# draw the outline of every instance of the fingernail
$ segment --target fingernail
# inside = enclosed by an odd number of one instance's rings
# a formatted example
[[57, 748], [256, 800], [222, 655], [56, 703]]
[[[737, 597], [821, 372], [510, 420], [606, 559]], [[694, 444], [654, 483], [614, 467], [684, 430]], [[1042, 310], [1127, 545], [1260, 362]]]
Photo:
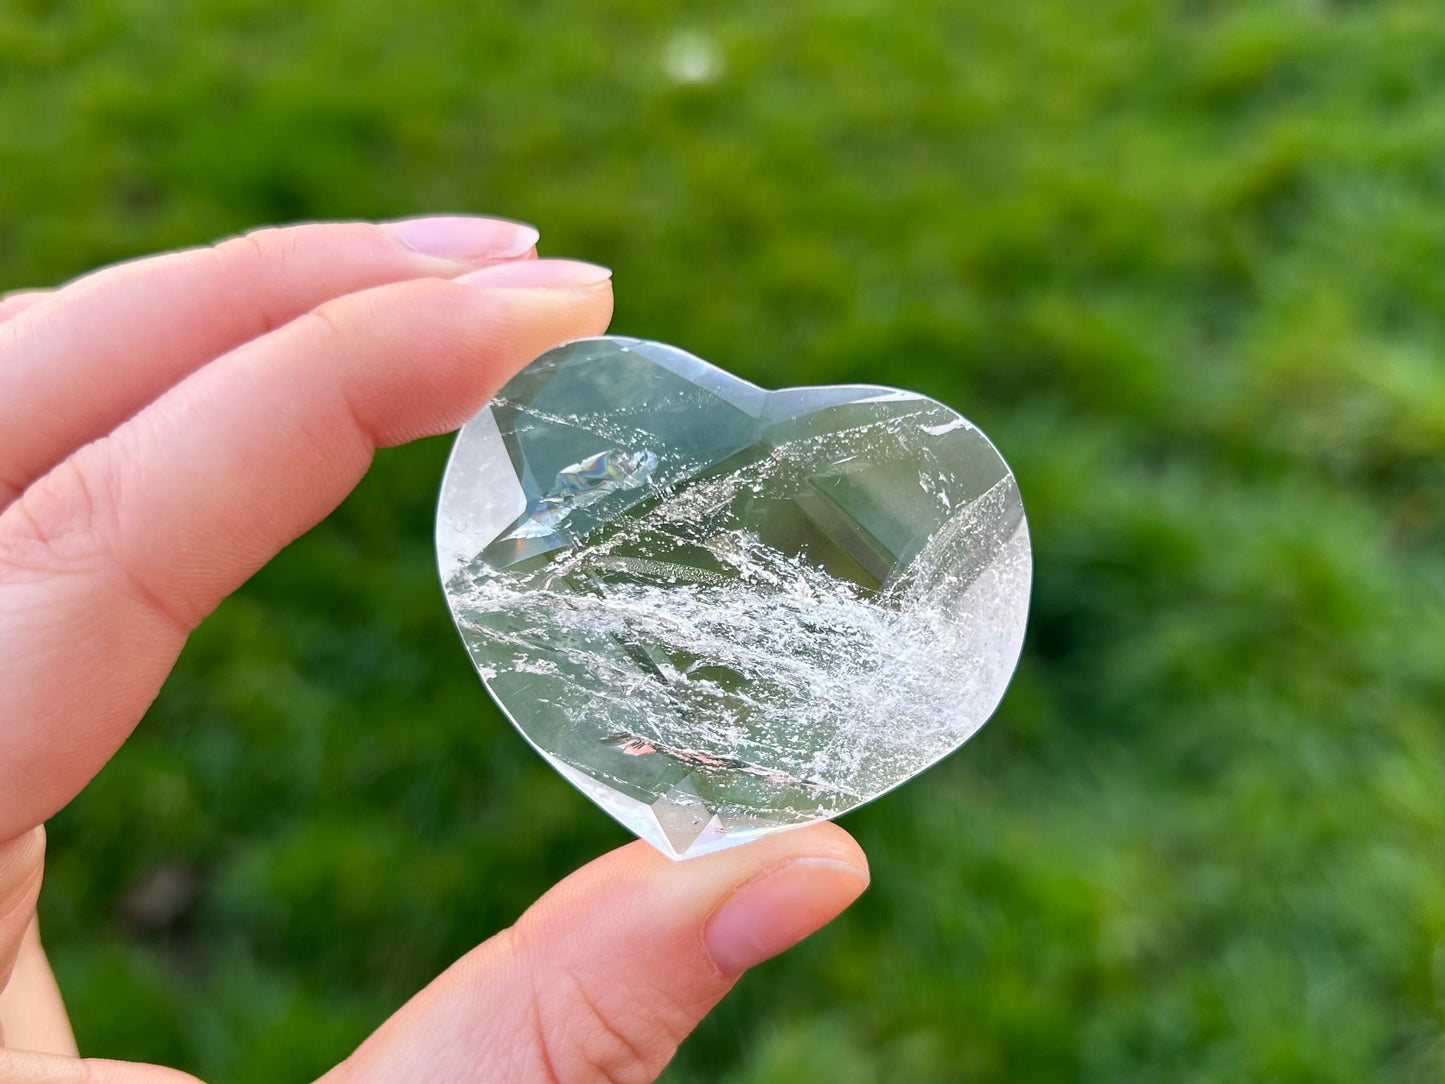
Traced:
[[725, 974], [737, 974], [780, 953], [822, 927], [862, 893], [867, 884], [867, 876], [856, 867], [840, 861], [815, 857], [795, 859], [745, 882], [727, 898], [709, 920], [704, 931], [704, 942], [716, 966]]
[[414, 251], [431, 256], [454, 259], [506, 258], [522, 256], [538, 242], [540, 232], [528, 224], [498, 219], [463, 216], [433, 216], [385, 222], [381, 225]]
[[539, 259], [492, 265], [464, 274], [453, 280], [460, 283], [491, 287], [519, 288], [538, 287], [581, 287], [601, 284], [611, 277], [610, 269], [596, 264], [566, 259]]

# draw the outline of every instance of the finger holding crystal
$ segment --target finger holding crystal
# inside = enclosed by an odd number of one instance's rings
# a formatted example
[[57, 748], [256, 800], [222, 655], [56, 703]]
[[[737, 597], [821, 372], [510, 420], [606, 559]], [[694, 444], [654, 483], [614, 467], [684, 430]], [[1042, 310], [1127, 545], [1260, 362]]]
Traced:
[[330, 511], [362, 476], [375, 448], [445, 431], [465, 421], [520, 365], [557, 341], [602, 330], [611, 314], [611, 294], [603, 273], [589, 276], [567, 261], [537, 261], [561, 265], [555, 287], [503, 288], [421, 279], [348, 295], [203, 367], [105, 438], [87, 446], [34, 484], [0, 518], [0, 830], [2, 840], [41, 822], [71, 798], [122, 742], [157, 692], [191, 627], [274, 554]]
[[0, 510], [32, 482], [84, 444], [106, 434], [187, 375], [227, 351], [305, 313], [329, 299], [374, 286], [426, 276], [453, 277], [484, 262], [530, 256], [538, 233], [530, 227], [500, 219], [454, 218], [404, 220], [397, 223], [322, 223], [258, 230], [217, 244], [130, 261], [94, 272], [55, 291], [24, 292], [0, 301]]

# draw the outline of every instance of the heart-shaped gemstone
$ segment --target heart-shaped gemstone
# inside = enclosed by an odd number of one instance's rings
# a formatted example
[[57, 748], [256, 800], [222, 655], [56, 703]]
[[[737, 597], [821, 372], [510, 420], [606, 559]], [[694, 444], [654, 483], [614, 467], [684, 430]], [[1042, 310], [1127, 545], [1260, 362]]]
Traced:
[[918, 394], [878, 387], [844, 386], [765, 391], [672, 346], [615, 336], [576, 341], [551, 350], [526, 367], [460, 432], [443, 481], [436, 532], [441, 576], [456, 623], [487, 688], [525, 737], [576, 787], [631, 830], [673, 857], [688, 857], [843, 813], [918, 774], [966, 741], [994, 710], [1019, 659], [1032, 577], [1028, 530], [1014, 477], [988, 439], [955, 411]]

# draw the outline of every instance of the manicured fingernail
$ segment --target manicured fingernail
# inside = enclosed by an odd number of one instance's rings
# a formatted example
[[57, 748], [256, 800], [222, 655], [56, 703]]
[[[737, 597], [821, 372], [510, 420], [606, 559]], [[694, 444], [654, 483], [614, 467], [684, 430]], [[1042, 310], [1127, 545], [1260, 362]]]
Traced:
[[431, 256], [454, 259], [503, 259], [524, 255], [538, 242], [539, 232], [530, 225], [498, 219], [462, 216], [435, 216], [386, 222], [381, 225], [414, 251]]
[[491, 287], [518, 288], [541, 287], [581, 287], [601, 284], [611, 277], [610, 269], [596, 264], [566, 259], [539, 259], [492, 265], [464, 274], [453, 280], [460, 283]]
[[717, 967], [725, 974], [737, 974], [781, 952], [822, 927], [862, 893], [867, 884], [867, 876], [855, 866], [836, 860], [812, 857], [795, 859], [745, 882], [726, 899], [710, 919], [703, 934], [706, 947]]

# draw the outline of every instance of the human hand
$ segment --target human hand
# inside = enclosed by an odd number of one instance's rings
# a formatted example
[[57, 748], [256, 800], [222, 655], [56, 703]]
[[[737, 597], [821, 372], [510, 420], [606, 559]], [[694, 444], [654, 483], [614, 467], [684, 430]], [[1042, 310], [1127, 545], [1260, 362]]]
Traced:
[[[110, 267], [56, 290], [17, 294], [0, 301], [0, 981], [0, 1084], [174, 1084], [187, 1078], [172, 1069], [78, 1058], [33, 920], [44, 851], [42, 824], [87, 783], [139, 722], [196, 623], [282, 547], [321, 520], [361, 478], [376, 449], [458, 427], [519, 368], [552, 344], [605, 330], [613, 301], [605, 270], [584, 263], [534, 259], [535, 231], [494, 220], [452, 218], [271, 228], [220, 244]], [[678, 864], [635, 842], [565, 878], [508, 929], [475, 949], [414, 998], [323, 1080], [331, 1084], [491, 1081], [650, 1081], [741, 972], [814, 931], [856, 898], [868, 881], [863, 854], [841, 829], [823, 824]]]

